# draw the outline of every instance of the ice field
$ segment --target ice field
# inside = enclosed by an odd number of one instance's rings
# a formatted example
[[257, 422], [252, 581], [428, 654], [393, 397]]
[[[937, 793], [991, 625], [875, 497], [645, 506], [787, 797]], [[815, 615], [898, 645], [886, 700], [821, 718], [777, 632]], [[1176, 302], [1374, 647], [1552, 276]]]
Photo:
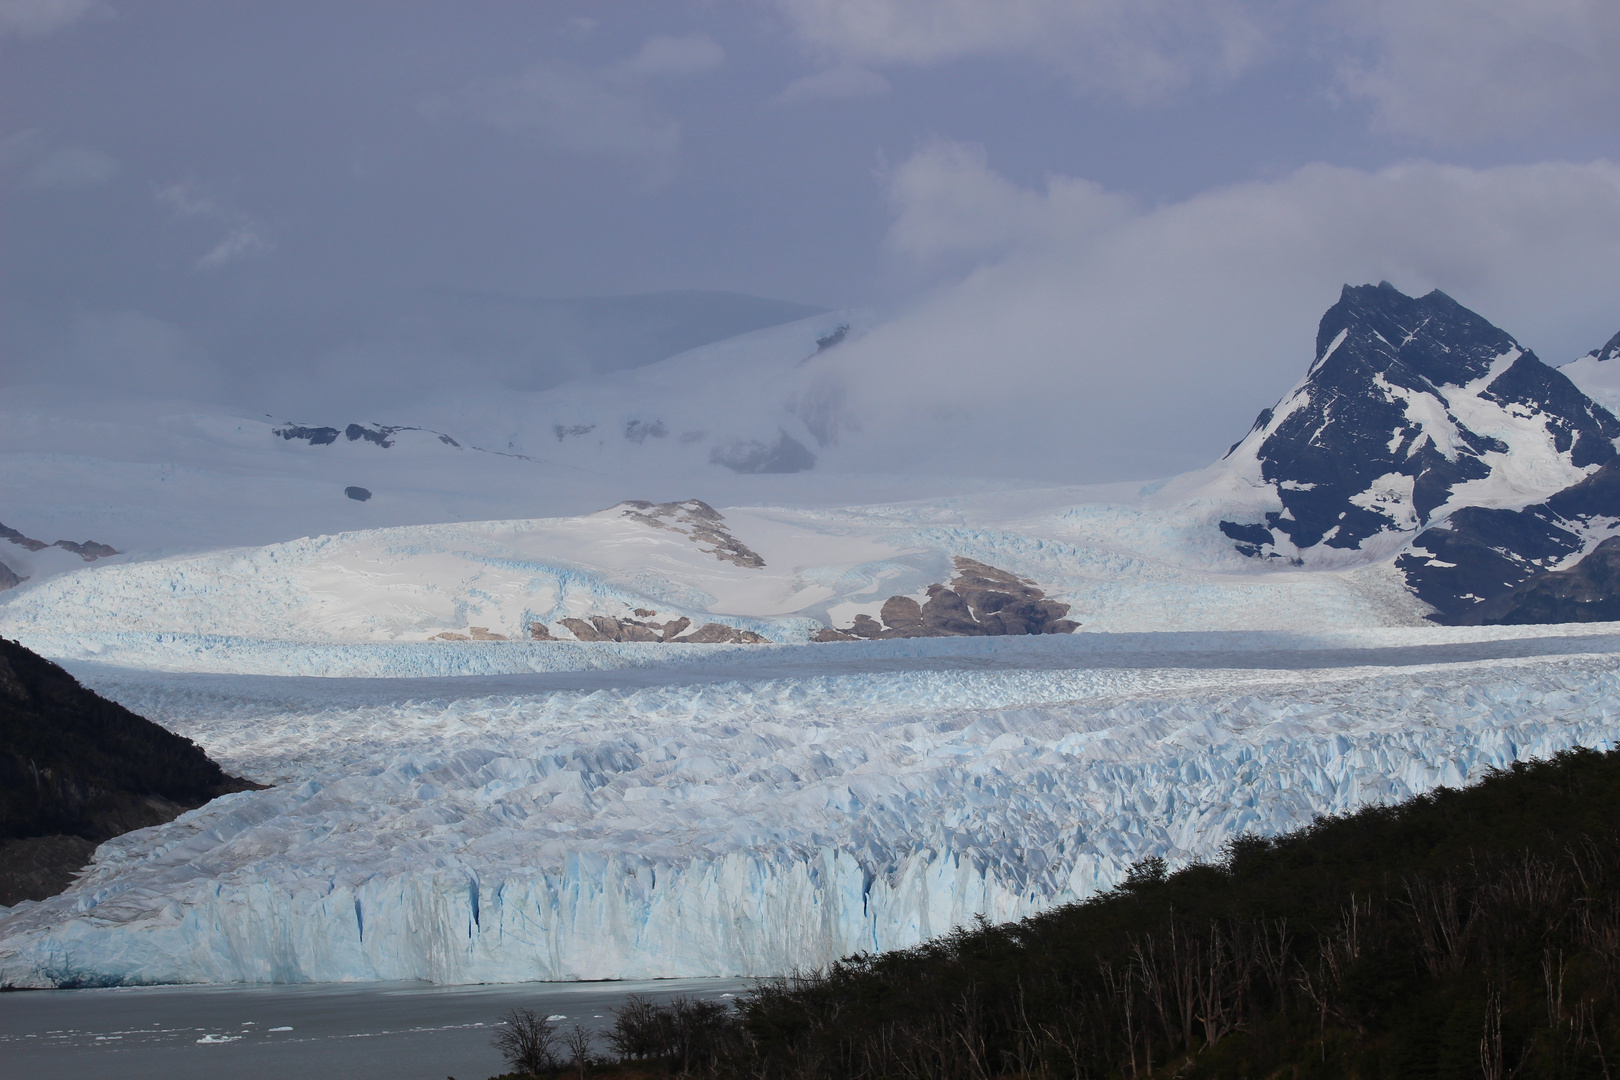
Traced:
[[[730, 648], [673, 664], [648, 659], [638, 667], [451, 679], [325, 679], [146, 672], [75, 662], [80, 679], [198, 741], [227, 768], [274, 787], [223, 798], [176, 821], [103, 844], [93, 869], [63, 896], [14, 908], [0, 923], [0, 982], [18, 986], [135, 982], [276, 982], [417, 979], [445, 983], [777, 973], [856, 951], [906, 946], [982, 915], [1006, 920], [1113, 885], [1141, 857], [1213, 858], [1234, 834], [1299, 827], [1316, 814], [1398, 799], [1574, 745], [1607, 747], [1616, 739], [1620, 626], [1579, 628], [1383, 629], [1322, 635], [1233, 633], [1112, 635]], [[612, 654], [632, 646], [551, 646]], [[462, 648], [497, 651], [511, 643], [466, 643]]]
[[[855, 952], [906, 947], [976, 919], [1013, 919], [1112, 887], [1141, 858], [1217, 859], [1229, 840], [1477, 779], [1490, 768], [1620, 739], [1620, 625], [1440, 628], [1391, 563], [1411, 532], [1381, 533], [1370, 547], [1247, 559], [1219, 527], [1282, 505], [1245, 453], [1167, 483], [1086, 488], [974, 484], [927, 496], [909, 478], [846, 474], [815, 397], [819, 343], [837, 313], [689, 354], [619, 380], [570, 388], [502, 422], [463, 416], [315, 442], [282, 435], [279, 421], [159, 412], [134, 419], [142, 458], [110, 470], [74, 450], [126, 421], [91, 413], [0, 437], [11, 470], [0, 489], [36, 534], [136, 541], [90, 566], [57, 550], [4, 552], [26, 582], [0, 596], [0, 633], [62, 663], [89, 686], [195, 741], [228, 770], [267, 785], [102, 844], [90, 869], [61, 896], [0, 911], [0, 986], [425, 980], [442, 984], [783, 974]], [[810, 642], [811, 635], [949, 582], [960, 558], [988, 564], [1069, 607], [1076, 634]], [[720, 625], [766, 645], [587, 640], [568, 625], [592, 618]], [[1571, 480], [1527, 451], [1493, 469], [1492, 505], [1529, 505]], [[730, 454], [788, 444], [822, 455], [816, 469], [764, 476], [723, 465]], [[706, 427], [710, 414], [746, 417], [754, 427]], [[711, 401], [692, 387], [735, 391]]]

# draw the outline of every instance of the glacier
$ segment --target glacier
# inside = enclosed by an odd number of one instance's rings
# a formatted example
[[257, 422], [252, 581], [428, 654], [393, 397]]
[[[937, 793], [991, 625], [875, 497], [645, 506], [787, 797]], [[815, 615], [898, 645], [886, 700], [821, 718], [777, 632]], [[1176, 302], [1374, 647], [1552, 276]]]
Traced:
[[980, 917], [1008, 920], [1113, 886], [1136, 860], [1158, 854], [1176, 865], [1216, 857], [1233, 836], [1301, 827], [1317, 815], [1400, 799], [1570, 747], [1616, 745], [1620, 625], [1572, 628], [1387, 628], [1312, 636], [1269, 633], [1082, 635], [1008, 648], [1008, 639], [772, 646], [612, 668], [627, 646], [576, 644], [577, 670], [453, 678], [347, 679], [157, 672], [70, 661], [79, 679], [194, 739], [227, 768], [273, 786], [221, 798], [170, 823], [103, 843], [90, 870], [63, 895], [0, 916], [0, 984], [18, 986], [200, 982], [418, 980], [446, 983], [784, 973], [855, 952], [907, 946]]

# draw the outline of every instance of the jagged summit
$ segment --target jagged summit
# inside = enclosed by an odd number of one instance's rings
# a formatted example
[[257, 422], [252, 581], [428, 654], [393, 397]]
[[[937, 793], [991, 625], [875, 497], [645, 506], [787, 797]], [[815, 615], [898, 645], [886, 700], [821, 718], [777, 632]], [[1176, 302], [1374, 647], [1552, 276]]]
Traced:
[[1604, 362], [1620, 358], [1620, 332], [1617, 332], [1604, 346], [1589, 353], [1585, 358], [1600, 362]]
[[1438, 290], [1414, 299], [1386, 283], [1346, 287], [1320, 323], [1315, 358], [1305, 379], [1273, 409], [1263, 410], [1249, 434], [1229, 451], [1225, 461], [1249, 486], [1276, 500], [1258, 521], [1222, 521], [1221, 528], [1247, 555], [1295, 558], [1312, 548], [1359, 549], [1380, 535], [1398, 545], [1453, 505], [1483, 505], [1517, 509], [1539, 501], [1614, 458], [1620, 421], [1500, 329]]

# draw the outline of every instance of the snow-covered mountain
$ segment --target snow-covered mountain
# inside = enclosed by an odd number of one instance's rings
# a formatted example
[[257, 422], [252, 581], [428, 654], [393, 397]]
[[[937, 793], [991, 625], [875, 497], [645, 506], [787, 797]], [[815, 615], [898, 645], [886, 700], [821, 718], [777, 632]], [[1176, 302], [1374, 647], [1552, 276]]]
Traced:
[[[716, 504], [747, 502], [826, 505], [948, 491], [953, 483], [827, 469], [823, 457], [841, 438], [839, 392], [818, 364], [861, 322], [859, 313], [830, 313], [752, 332], [648, 365], [584, 378], [542, 390], [446, 393], [380, 415], [357, 415], [315, 402], [295, 412], [256, 415], [195, 402], [132, 399], [90, 400], [46, 387], [8, 389], [0, 398], [0, 520], [31, 535], [93, 537], [136, 555], [269, 543], [363, 528], [583, 514], [638, 496], [660, 502], [698, 496]], [[12, 567], [36, 578], [53, 567]]]
[[1613, 412], [1620, 410], [1620, 362], [1620, 333], [1616, 333], [1606, 344], [1563, 366], [1559, 369], [1584, 392]]
[[1263, 411], [1250, 432], [1216, 466], [1170, 486], [1174, 498], [1216, 500], [1247, 510], [1218, 521], [1219, 528], [1246, 557], [1323, 569], [1393, 559], [1413, 592], [1443, 619], [1462, 618], [1475, 606], [1516, 586], [1536, 573], [1564, 566], [1607, 536], [1620, 507], [1610, 472], [1620, 421], [1561, 371], [1550, 367], [1499, 329], [1438, 291], [1414, 299], [1386, 284], [1347, 288], [1320, 323], [1315, 359], [1303, 380], [1273, 408]]
[[1257, 519], [1223, 522], [1221, 527], [1247, 554], [1332, 564], [1346, 552], [1385, 556], [1407, 543], [1417, 531], [1463, 506], [1519, 509], [1581, 480], [1615, 457], [1620, 421], [1505, 333], [1439, 291], [1414, 299], [1386, 284], [1347, 288], [1319, 324], [1315, 359], [1304, 379], [1274, 407], [1262, 412], [1250, 433], [1233, 447], [1219, 468], [1220, 480], [1236, 490], [1248, 486], [1272, 504]]

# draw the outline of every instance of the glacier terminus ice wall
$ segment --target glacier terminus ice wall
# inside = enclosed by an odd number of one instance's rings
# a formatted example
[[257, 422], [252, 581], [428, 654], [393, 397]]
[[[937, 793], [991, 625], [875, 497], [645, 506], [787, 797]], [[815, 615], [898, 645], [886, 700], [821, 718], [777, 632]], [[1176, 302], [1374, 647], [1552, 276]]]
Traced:
[[[767, 678], [681, 666], [663, 671], [449, 680], [357, 680], [161, 674], [75, 664], [82, 680], [196, 740], [228, 768], [274, 786], [222, 798], [171, 823], [103, 844], [91, 869], [65, 895], [0, 912], [0, 982], [10, 986], [425, 979], [445, 983], [784, 973], [855, 952], [908, 946], [981, 916], [1008, 920], [1111, 887], [1140, 858], [1214, 859], [1233, 835], [1299, 828], [1317, 815], [1396, 800], [1576, 745], [1609, 747], [1620, 730], [1615, 627], [1582, 627], [1577, 638], [1521, 631], [1369, 630], [1353, 648], [1286, 652], [1268, 635], [1225, 635], [1194, 658], [1141, 643], [1056, 642], [1019, 660], [988, 642], [959, 642], [931, 657], [865, 647], [784, 647], [769, 654], [781, 670]], [[1435, 642], [1395, 657], [1378, 633]]]

